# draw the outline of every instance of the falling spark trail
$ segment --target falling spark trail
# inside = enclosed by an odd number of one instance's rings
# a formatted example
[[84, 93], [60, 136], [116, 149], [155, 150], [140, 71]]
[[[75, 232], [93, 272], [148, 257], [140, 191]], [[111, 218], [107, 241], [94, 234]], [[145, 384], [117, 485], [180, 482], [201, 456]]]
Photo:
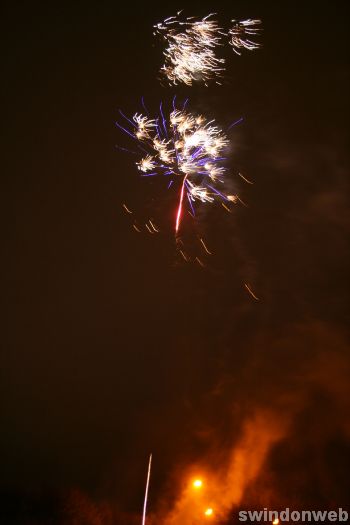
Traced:
[[244, 285], [247, 290], [252, 297], [257, 301], [261, 300], [253, 293], [253, 292], [250, 287], [246, 282], [245, 285]]
[[229, 209], [231, 208], [228, 208], [223, 202], [221, 203], [224, 208], [230, 213], [231, 213], [233, 212]]
[[227, 129], [228, 132], [229, 130], [243, 121], [243, 117], [240, 117], [240, 118], [231, 124]]
[[187, 263], [188, 261], [188, 259], [182, 250], [179, 250], [182, 256]]
[[123, 204], [123, 208], [130, 214], [132, 214], [132, 210], [131, 212], [126, 205], [127, 204]]
[[153, 229], [156, 233], [159, 233], [159, 231], [155, 226], [151, 220], [150, 218], [149, 222], [151, 225]]
[[235, 196], [236, 198], [243, 206], [248, 207], [248, 205], [237, 195]]
[[211, 255], [213, 254], [209, 251], [202, 238], [200, 238], [200, 241], [204, 248], [206, 252], [210, 255]]
[[152, 458], [152, 454], [150, 454], [148, 466], [147, 477], [146, 484], [144, 501], [143, 510], [142, 525], [145, 525], [146, 521], [147, 505], [148, 494], [150, 477], [151, 471]]
[[253, 185], [254, 183], [246, 178], [240, 173], [239, 174], [239, 175], [243, 180], [249, 184]]

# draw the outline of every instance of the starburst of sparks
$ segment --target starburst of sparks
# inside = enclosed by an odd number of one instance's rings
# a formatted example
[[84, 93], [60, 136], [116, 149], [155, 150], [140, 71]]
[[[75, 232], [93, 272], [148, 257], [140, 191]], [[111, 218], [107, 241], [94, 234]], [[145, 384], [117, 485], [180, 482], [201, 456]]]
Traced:
[[177, 193], [176, 197], [177, 203], [175, 218], [175, 234], [179, 233], [185, 205], [194, 217], [196, 203], [212, 203], [217, 200], [228, 205], [236, 202], [236, 197], [227, 193], [228, 179], [224, 153], [229, 143], [227, 136], [215, 122], [185, 109], [183, 105], [181, 109], [176, 108], [174, 96], [172, 109], [166, 119], [161, 103], [159, 115], [153, 119], [137, 113], [130, 119], [121, 113], [127, 122], [127, 127], [123, 127], [117, 122], [117, 126], [134, 139], [137, 151], [130, 152], [140, 157], [135, 163], [142, 177], [152, 177], [157, 176], [167, 179], [167, 188]]
[[212, 17], [216, 14], [212, 13], [201, 19], [191, 17], [187, 18], [181, 17], [181, 10], [177, 15], [168, 18], [154, 26], [154, 33], [160, 36], [166, 45], [164, 52], [165, 62], [161, 69], [162, 74], [168, 79], [171, 84], [183, 83], [189, 86], [196, 81], [202, 82], [206, 85], [214, 78], [219, 85], [219, 80], [225, 69], [225, 59], [218, 56], [217, 48], [224, 45], [224, 41], [228, 39], [234, 51], [239, 55], [242, 48], [249, 50], [257, 49], [259, 45], [251, 40], [252, 36], [257, 34], [259, 30], [257, 26], [261, 21], [248, 19], [243, 21], [235, 21], [233, 26], [227, 34]]
[[171, 83], [175, 84], [179, 82], [190, 86], [195, 80], [200, 80], [206, 83], [214, 77], [219, 76], [223, 70], [224, 59], [216, 57], [215, 48], [219, 45], [222, 31], [217, 22], [209, 19], [212, 15], [211, 14], [200, 20], [192, 18], [181, 19], [178, 12], [177, 16], [171, 17], [154, 26], [157, 33], [165, 40], [167, 47], [164, 52], [165, 60], [162, 71]]

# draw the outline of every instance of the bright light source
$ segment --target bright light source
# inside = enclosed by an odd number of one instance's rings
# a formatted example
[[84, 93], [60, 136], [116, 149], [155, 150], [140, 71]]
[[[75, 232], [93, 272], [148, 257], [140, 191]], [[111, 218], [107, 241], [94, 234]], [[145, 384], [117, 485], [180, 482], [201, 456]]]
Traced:
[[202, 487], [203, 483], [201, 479], [196, 479], [195, 481], [194, 479], [193, 486], [194, 488], [198, 489]]
[[272, 525], [278, 525], [279, 523], [279, 519], [277, 518], [273, 520], [275, 521], [272, 522]]
[[213, 509], [211, 508], [207, 508], [205, 512], [204, 513], [205, 516], [212, 516], [213, 514]]

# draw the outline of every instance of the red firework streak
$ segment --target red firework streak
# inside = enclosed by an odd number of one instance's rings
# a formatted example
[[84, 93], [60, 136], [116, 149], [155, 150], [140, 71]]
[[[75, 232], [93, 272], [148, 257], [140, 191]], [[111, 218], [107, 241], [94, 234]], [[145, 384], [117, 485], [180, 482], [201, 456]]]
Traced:
[[185, 189], [185, 183], [187, 176], [188, 175], [186, 175], [183, 180], [181, 188], [179, 204], [178, 206], [176, 220], [175, 231], [177, 235], [179, 228], [181, 220], [183, 204], [184, 193]]

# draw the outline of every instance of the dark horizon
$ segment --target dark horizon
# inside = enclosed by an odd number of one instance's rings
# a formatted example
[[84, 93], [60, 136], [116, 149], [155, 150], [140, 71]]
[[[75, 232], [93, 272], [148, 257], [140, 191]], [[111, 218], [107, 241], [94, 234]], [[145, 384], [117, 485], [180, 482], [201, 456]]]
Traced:
[[[124, 513], [125, 524], [140, 514], [149, 452], [154, 458], [149, 506], [151, 513], [177, 499], [189, 466], [196, 464], [221, 469], [248, 423], [266, 413], [284, 428], [283, 438], [271, 443], [261, 470], [245, 489], [242, 508], [248, 505], [343, 508], [349, 503], [346, 489], [349, 466], [349, 292], [348, 283], [350, 215], [348, 206], [349, 82], [346, 3], [239, 2], [191, 3], [185, 6], [186, 15], [203, 16], [215, 10], [220, 19], [261, 18], [263, 25], [260, 50], [230, 56], [224, 86], [165, 87], [158, 81], [162, 49], [152, 35], [152, 25], [184, 7], [171, 2], [139, 6], [113, 2], [45, 5], [7, 4], [2, 18], [5, 30], [4, 90], [5, 122], [3, 283], [5, 314], [2, 342], [2, 435], [1, 504], [4, 524], [71, 523], [62, 510], [68, 501], [88, 507], [91, 517], [102, 500], [110, 513]], [[238, 205], [231, 215], [205, 211], [201, 227], [215, 252], [207, 267], [179, 262], [171, 229], [155, 239], [136, 234], [121, 205], [132, 200], [142, 204], [143, 187], [131, 158], [114, 146], [127, 146], [127, 140], [115, 126], [119, 108], [129, 115], [141, 110], [141, 96], [155, 112], [161, 99], [169, 106], [174, 95], [225, 126], [243, 116], [243, 122], [232, 130], [232, 172], [241, 172], [255, 184], [236, 179], [237, 191], [248, 206]], [[163, 201], [156, 210], [169, 223], [173, 218], [173, 204]], [[260, 301], [253, 300], [243, 284], [249, 283]]]

